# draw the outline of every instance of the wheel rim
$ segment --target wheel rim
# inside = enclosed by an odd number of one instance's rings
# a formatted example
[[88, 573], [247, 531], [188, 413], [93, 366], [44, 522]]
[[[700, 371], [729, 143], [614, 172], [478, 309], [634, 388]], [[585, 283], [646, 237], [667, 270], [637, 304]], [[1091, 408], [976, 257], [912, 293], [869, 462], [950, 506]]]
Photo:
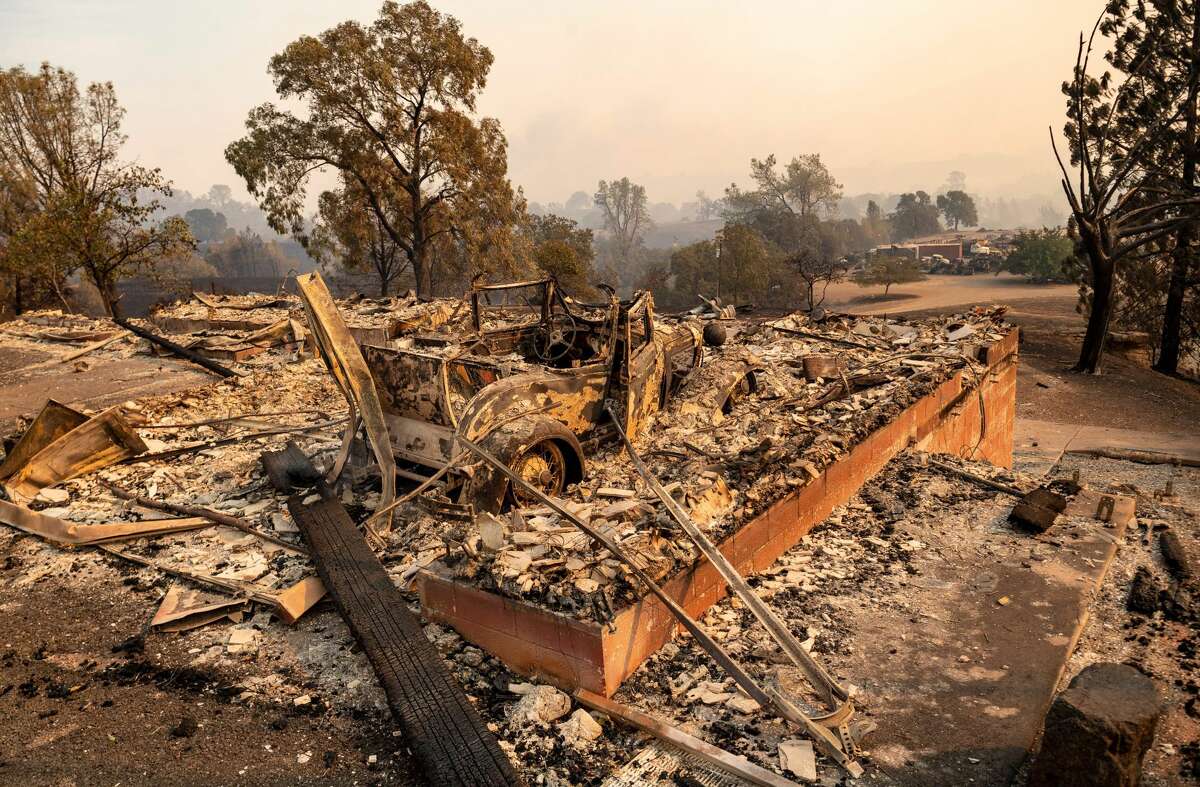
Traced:
[[[554, 441], [545, 440], [530, 447], [522, 454], [512, 468], [519, 477], [544, 494], [552, 496], [559, 495], [565, 487], [566, 463], [562, 450]], [[513, 498], [521, 504], [539, 503], [537, 499], [520, 490], [513, 488]]]

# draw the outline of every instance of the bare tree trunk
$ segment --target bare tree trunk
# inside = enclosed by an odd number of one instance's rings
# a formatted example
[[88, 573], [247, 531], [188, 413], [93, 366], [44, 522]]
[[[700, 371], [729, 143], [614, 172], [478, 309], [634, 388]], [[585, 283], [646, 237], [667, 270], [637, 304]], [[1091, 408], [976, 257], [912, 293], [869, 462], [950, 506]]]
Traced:
[[1173, 255], [1172, 269], [1165, 308], [1159, 358], [1154, 366], [1154, 370], [1167, 374], [1177, 373], [1181, 344], [1181, 334], [1182, 312], [1192, 260], [1190, 247], [1194, 237], [1194, 229], [1191, 222], [1187, 222], [1179, 230]]
[[425, 257], [425, 250], [423, 246], [419, 247], [414, 245], [414, 253], [412, 259], [412, 265], [414, 273], [415, 284], [418, 298], [425, 299], [433, 297], [432, 288], [432, 274], [431, 267]]
[[390, 292], [390, 286], [392, 277], [390, 267], [383, 264], [377, 264], [377, 272], [379, 273], [380, 283], [379, 294], [381, 298], [385, 298], [389, 296]]
[[[1176, 244], [1173, 254], [1172, 269], [1164, 315], [1160, 352], [1158, 360], [1154, 367], [1159, 372], [1173, 374], [1177, 372], [1181, 341], [1181, 320], [1186, 287], [1192, 262], [1191, 244], [1195, 239], [1195, 226], [1193, 221], [1186, 221], [1181, 225], [1176, 237]], [[1194, 190], [1198, 153], [1196, 142], [1198, 93], [1200, 89], [1200, 11], [1193, 9], [1193, 22], [1190, 67], [1183, 152], [1182, 183], [1184, 194]]]
[[110, 318], [117, 318], [121, 316], [118, 304], [118, 300], [114, 278], [110, 275], [106, 276], [92, 270], [88, 272], [96, 286], [104, 307], [106, 316]]
[[1108, 324], [1111, 317], [1115, 264], [1103, 252], [1096, 251], [1095, 256], [1089, 250], [1092, 278], [1093, 300], [1078, 362], [1072, 370], [1094, 374], [1099, 371]]

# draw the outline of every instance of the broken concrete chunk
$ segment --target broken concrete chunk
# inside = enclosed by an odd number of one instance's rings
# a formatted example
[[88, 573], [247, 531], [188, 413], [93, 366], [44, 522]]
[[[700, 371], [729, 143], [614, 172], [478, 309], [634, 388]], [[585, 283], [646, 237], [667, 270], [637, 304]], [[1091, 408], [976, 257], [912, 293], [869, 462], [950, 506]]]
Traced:
[[274, 529], [277, 533], [296, 533], [300, 531], [293, 522], [286, 516], [280, 513], [271, 514], [271, 522]]
[[1123, 664], [1101, 663], [1088, 666], [1074, 678], [1067, 689], [1055, 699], [1046, 717], [1042, 747], [1035, 759], [1028, 780], [1029, 787], [1078, 787], [1097, 785], [1104, 787], [1133, 787], [1140, 783], [1143, 758], [1151, 746], [1162, 708], [1154, 681], [1135, 668]]
[[596, 490], [596, 495], [602, 497], [626, 499], [636, 497], [636, 492], [631, 490], [616, 488], [603, 487]]
[[948, 325], [946, 329], [946, 337], [948, 341], [958, 341], [972, 336], [975, 332], [974, 326], [968, 323], [956, 324]]
[[54, 487], [41, 489], [33, 499], [37, 502], [52, 504], [62, 504], [68, 502], [70, 498], [70, 493], [64, 489]]
[[1036, 533], [1046, 532], [1056, 522], [1058, 515], [1064, 511], [1067, 505], [1065, 498], [1044, 488], [1037, 488], [1026, 494], [1014, 507], [1008, 519], [1018, 526]]
[[259, 636], [259, 632], [252, 628], [248, 627], [239, 627], [231, 630], [227, 640], [227, 651], [232, 654], [247, 652], [256, 650]]
[[811, 740], [791, 739], [780, 742], [778, 748], [781, 769], [794, 775], [803, 781], [815, 781], [817, 777], [814, 749]]
[[740, 692], [726, 702], [726, 706], [739, 713], [746, 714], [750, 714], [758, 711], [761, 707], [757, 701]]
[[492, 552], [496, 552], [503, 548], [506, 538], [506, 529], [504, 524], [494, 516], [484, 511], [476, 517], [476, 523], [479, 529], [483, 549]]
[[574, 746], [593, 741], [602, 735], [603, 729], [587, 711], [581, 708], [574, 711], [568, 719], [558, 727], [559, 731], [565, 742]]
[[567, 714], [571, 707], [571, 700], [566, 694], [551, 686], [535, 685], [510, 709], [508, 718], [511, 723], [550, 723]]
[[532, 564], [533, 558], [528, 552], [522, 551], [512, 551], [503, 554], [502, 559], [503, 564], [506, 571], [516, 574], [522, 573], [528, 570]]

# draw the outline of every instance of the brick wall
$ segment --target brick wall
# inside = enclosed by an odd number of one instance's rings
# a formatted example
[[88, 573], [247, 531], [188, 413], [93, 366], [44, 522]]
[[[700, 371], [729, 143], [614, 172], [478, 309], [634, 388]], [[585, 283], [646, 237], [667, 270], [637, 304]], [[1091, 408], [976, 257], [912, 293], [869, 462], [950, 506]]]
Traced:
[[[744, 576], [768, 568], [835, 508], [850, 499], [867, 480], [910, 443], [929, 451], [981, 458], [1002, 466], [1011, 466], [1015, 410], [1017, 334], [1015, 330], [986, 349], [987, 370], [976, 387], [969, 374], [959, 372], [852, 449], [810, 483], [778, 501], [719, 545], [721, 551]], [[611, 628], [581, 621], [467, 586], [426, 570], [417, 577], [423, 613], [428, 619], [454, 627], [461, 635], [502, 659], [511, 669], [570, 688], [578, 686], [609, 696], [647, 658], [672, 637], [678, 624], [661, 602], [651, 596], [617, 613]], [[705, 558], [667, 583], [663, 589], [696, 618], [726, 594], [727, 588], [714, 567]]]

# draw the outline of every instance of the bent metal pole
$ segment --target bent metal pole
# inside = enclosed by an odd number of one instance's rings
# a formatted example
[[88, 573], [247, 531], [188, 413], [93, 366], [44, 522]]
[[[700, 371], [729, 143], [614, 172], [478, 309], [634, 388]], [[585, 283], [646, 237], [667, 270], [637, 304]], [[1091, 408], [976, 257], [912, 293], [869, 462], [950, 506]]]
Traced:
[[854, 778], [863, 774], [863, 768], [843, 748], [843, 742], [828, 729], [814, 721], [788, 699], [777, 692], [764, 690], [678, 603], [661, 589], [638, 564], [625, 554], [615, 542], [592, 527], [552, 498], [527, 482], [502, 462], [477, 444], [458, 434], [456, 439], [486, 463], [505, 476], [521, 491], [540, 501], [594, 540], [630, 569], [649, 591], [658, 598], [701, 646], [734, 680], [750, 697], [765, 707], [772, 707], [784, 718], [803, 728], [821, 751], [840, 765]]

